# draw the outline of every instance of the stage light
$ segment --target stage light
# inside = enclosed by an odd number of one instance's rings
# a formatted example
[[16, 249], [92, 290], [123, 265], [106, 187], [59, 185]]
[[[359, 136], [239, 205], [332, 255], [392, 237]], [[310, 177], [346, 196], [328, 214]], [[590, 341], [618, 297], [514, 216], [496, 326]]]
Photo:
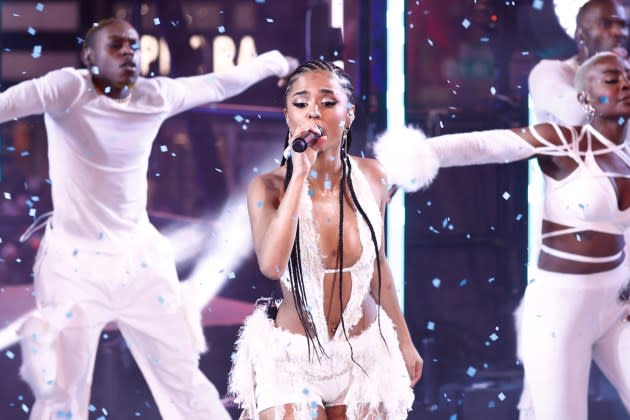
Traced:
[[573, 38], [576, 28], [576, 18], [578, 11], [583, 4], [585, 4], [587, 0], [554, 0], [554, 11], [561, 26], [570, 37]]
[[[386, 17], [387, 31], [387, 90], [386, 94], [387, 108], [387, 127], [400, 127], [405, 125], [405, 28], [404, 2], [397, 0], [388, 0], [387, 5]], [[400, 306], [404, 311], [405, 249], [405, 195], [401, 192], [393, 196], [388, 206], [387, 215], [387, 255], [394, 281], [396, 291]]]

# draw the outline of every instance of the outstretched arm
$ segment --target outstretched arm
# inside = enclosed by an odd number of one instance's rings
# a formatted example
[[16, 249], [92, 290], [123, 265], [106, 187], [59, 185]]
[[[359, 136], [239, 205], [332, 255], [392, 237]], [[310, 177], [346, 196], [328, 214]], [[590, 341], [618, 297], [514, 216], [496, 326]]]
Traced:
[[260, 55], [244, 63], [234, 67], [229, 72], [213, 73], [174, 79], [162, 78], [161, 81], [167, 85], [167, 93], [173, 106], [169, 115], [173, 115], [204, 104], [222, 101], [239, 94], [251, 86], [268, 77], [275, 76], [282, 79], [292, 72], [297, 64], [295, 60], [284, 56], [279, 52], [274, 50]]
[[380, 136], [374, 146], [377, 159], [383, 164], [390, 183], [399, 185], [406, 191], [416, 191], [430, 184], [441, 167], [463, 166], [496, 163], [507, 163], [531, 158], [537, 156], [537, 148], [561, 143], [561, 136], [568, 140], [572, 137], [571, 129], [554, 127], [550, 124], [541, 124], [531, 128], [502, 129], [445, 135], [427, 139], [420, 130], [409, 128], [390, 130]]
[[45, 112], [62, 112], [71, 106], [72, 102], [77, 96], [84, 82], [74, 69], [65, 68], [58, 70], [52, 71], [44, 76], [22, 82], [0, 93], [0, 123], [32, 115], [41, 114]]

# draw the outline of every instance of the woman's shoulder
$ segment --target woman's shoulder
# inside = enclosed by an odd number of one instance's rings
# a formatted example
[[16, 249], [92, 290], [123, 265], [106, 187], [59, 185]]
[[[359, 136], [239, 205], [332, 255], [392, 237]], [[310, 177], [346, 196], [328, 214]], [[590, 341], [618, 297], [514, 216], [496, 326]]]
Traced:
[[364, 175], [369, 185], [373, 192], [374, 196], [378, 202], [382, 203], [388, 201], [388, 185], [386, 173], [381, 163], [377, 160], [373, 158], [363, 158], [352, 156], [353, 159], [356, 163], [356, 165]]
[[357, 166], [366, 177], [369, 182], [373, 182], [386, 183], [386, 176], [385, 171], [381, 163], [377, 160], [373, 158], [366, 158], [354, 156], [351, 156], [354, 161], [355, 161]]
[[268, 193], [280, 193], [284, 188], [284, 180], [286, 172], [286, 167], [282, 166], [268, 172], [255, 176], [250, 183], [249, 188], [249, 192], [260, 191], [264, 191]]
[[543, 144], [538, 146], [547, 146], [550, 144], [558, 146], [570, 144], [576, 141], [579, 141], [579, 134], [582, 130], [582, 126], [563, 126], [553, 123], [542, 123], [529, 127], [529, 129], [536, 138]]

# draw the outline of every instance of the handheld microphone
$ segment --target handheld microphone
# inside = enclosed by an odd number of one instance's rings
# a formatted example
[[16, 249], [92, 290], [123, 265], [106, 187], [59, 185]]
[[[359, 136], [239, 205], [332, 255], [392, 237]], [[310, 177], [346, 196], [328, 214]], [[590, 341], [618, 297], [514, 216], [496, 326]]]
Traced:
[[290, 146], [285, 149], [283, 155], [287, 160], [290, 155], [291, 149], [295, 152], [300, 153], [304, 152], [308, 146], [310, 144], [314, 141], [323, 136], [324, 133], [322, 128], [317, 124], [316, 127], [320, 133], [315, 133], [309, 132], [303, 137], [299, 137], [293, 140]]

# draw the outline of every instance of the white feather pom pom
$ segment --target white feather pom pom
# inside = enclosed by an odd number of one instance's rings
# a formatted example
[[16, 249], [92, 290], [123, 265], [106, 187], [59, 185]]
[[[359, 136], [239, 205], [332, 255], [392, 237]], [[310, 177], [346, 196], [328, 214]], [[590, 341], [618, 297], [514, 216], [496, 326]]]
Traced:
[[405, 192], [414, 192], [429, 186], [439, 171], [439, 160], [437, 155], [426, 140], [426, 136], [421, 130], [408, 127], [401, 127], [387, 130], [379, 136], [373, 146], [376, 158], [380, 161], [384, 168], [388, 178], [388, 183], [400, 186]]

